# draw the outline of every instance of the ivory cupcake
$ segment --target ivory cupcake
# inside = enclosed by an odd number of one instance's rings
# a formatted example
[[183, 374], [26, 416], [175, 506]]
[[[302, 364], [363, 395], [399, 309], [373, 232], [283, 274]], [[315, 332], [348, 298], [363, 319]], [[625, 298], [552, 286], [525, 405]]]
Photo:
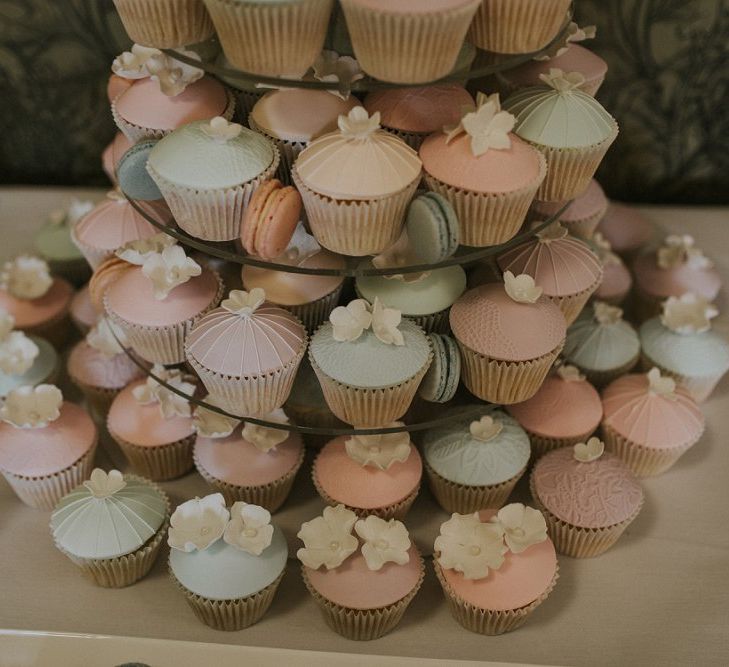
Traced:
[[630, 271], [620, 257], [613, 252], [610, 244], [600, 232], [596, 232], [592, 239], [594, 249], [602, 264], [603, 274], [601, 283], [592, 295], [594, 299], [618, 306], [624, 302], [630, 293], [633, 281]]
[[620, 308], [597, 301], [588, 307], [568, 329], [563, 355], [568, 362], [578, 368], [594, 386], [602, 387], [618, 377], [630, 371], [638, 363], [640, 352], [640, 340], [634, 328], [622, 318], [624, 312]]
[[501, 109], [498, 94], [488, 96], [478, 94], [476, 111], [468, 111], [455, 127], [451, 126], [427, 138], [419, 149], [425, 172], [425, 181], [429, 189], [441, 194], [453, 205], [460, 223], [460, 240], [463, 245], [482, 247], [504, 243], [515, 235], [524, 221], [530, 204], [547, 173], [546, 163], [541, 153], [511, 132], [515, 122], [514, 116]]
[[499, 410], [484, 406], [481, 418], [473, 420], [470, 416], [428, 431], [424, 436], [423, 447], [425, 466], [431, 489], [441, 507], [448, 512], [470, 513], [485, 508], [499, 508], [505, 503], [517, 482], [524, 475], [530, 456], [530, 444], [528, 435], [513, 418]]
[[502, 271], [511, 271], [514, 275], [529, 274], [543, 291], [544, 297], [556, 304], [562, 312], [568, 325], [572, 324], [602, 280], [602, 265], [598, 257], [585, 242], [569, 236], [567, 230], [556, 221], [537, 234], [537, 238], [525, 242], [505, 252], [498, 257], [498, 264]]
[[0, 471], [19, 499], [29, 506], [50, 511], [60, 498], [90, 476], [98, 439], [98, 432], [91, 417], [80, 407], [64, 401], [61, 391], [53, 385], [42, 384], [35, 387], [23, 386], [9, 392], [0, 410]]
[[720, 380], [729, 369], [729, 342], [722, 336], [711, 330], [711, 320], [719, 311], [705, 300], [691, 293], [687, 293], [680, 297], [670, 297], [664, 303], [661, 317], [647, 320], [639, 329], [643, 367], [647, 369], [657, 366], [662, 373], [670, 376], [698, 402], [702, 402], [709, 397]]
[[164, 481], [177, 478], [187, 473], [193, 466], [192, 451], [195, 437], [190, 405], [187, 400], [156, 381], [155, 376], [188, 396], [192, 396], [197, 387], [178, 371], [172, 370], [168, 371], [160, 366], [154, 366], [151, 372], [153, 376], [130, 383], [112, 400], [106, 422], [109, 433], [117, 443], [135, 471], [154, 481]]
[[541, 297], [542, 291], [528, 275], [515, 276], [507, 270], [504, 275], [505, 284], [491, 283], [468, 291], [451, 307], [450, 324], [462, 354], [462, 380], [467, 389], [483, 400], [501, 404], [517, 403], [528, 399], [536, 393], [564, 345], [566, 326], [563, 314], [555, 304]]
[[381, 252], [393, 244], [400, 235], [407, 206], [415, 191], [420, 180], [421, 162], [417, 155], [405, 142], [380, 128], [378, 112], [370, 117], [362, 107], [354, 107], [347, 116], [339, 116], [339, 130], [323, 136], [312, 142], [298, 157], [292, 170], [293, 180], [301, 194], [311, 230], [321, 245], [332, 251], [347, 255], [361, 256]]
[[610, 201], [605, 215], [600, 222], [597, 229], [610, 244], [613, 251], [619, 255], [628, 265], [642, 248], [651, 241], [654, 235], [654, 228], [650, 221], [636, 209], [614, 201]]
[[454, 513], [449, 520], [442, 524], [434, 545], [434, 562], [435, 572], [448, 602], [453, 617], [467, 630], [486, 635], [497, 635], [514, 630], [521, 626], [536, 608], [544, 602], [556, 584], [559, 570], [554, 545], [548, 535], [544, 516], [538, 510], [513, 502], [499, 510], [487, 509], [467, 515]]
[[[422, 473], [422, 461], [406, 430], [387, 434], [342, 436], [332, 439], [320, 450], [314, 463], [312, 474], [316, 490], [328, 505], [342, 504], [360, 517], [372, 515], [385, 519], [403, 519], [414, 502], [419, 490]], [[393, 422], [389, 427], [403, 427], [403, 422]]]
[[333, 413], [344, 422], [363, 428], [384, 426], [402, 417], [408, 409], [419, 385], [432, 360], [432, 352], [428, 338], [419, 326], [407, 319], [402, 319], [399, 311], [385, 307], [377, 298], [372, 306], [365, 300], [359, 299], [333, 309], [328, 321], [318, 329], [312, 338], [309, 353], [309, 360], [321, 384], [325, 399]]
[[576, 367], [563, 364], [547, 377], [535, 395], [526, 401], [508, 406], [507, 410], [528, 434], [535, 459], [552, 450], [585, 442], [598, 428], [602, 419], [602, 404], [599, 393], [585, 378]]
[[73, 324], [81, 335], [85, 336], [96, 323], [99, 318], [99, 316], [91, 301], [89, 286], [86, 284], [79, 290], [73, 296], [70, 307], [70, 317]]
[[542, 152], [549, 166], [548, 172], [536, 195], [537, 200], [549, 202], [571, 200], [584, 192], [608, 149], [618, 135], [618, 126], [615, 120], [596, 100], [580, 90], [585, 78], [577, 72], [567, 73], [554, 67], [547, 75], [541, 75], [543, 85], [526, 89], [511, 96], [504, 102], [504, 108], [516, 117], [515, 134]]
[[602, 431], [607, 448], [622, 458], [637, 476], [643, 477], [661, 474], [673, 466], [678, 459], [701, 438], [705, 425], [704, 416], [695, 401], [669, 377], [661, 375], [659, 369], [653, 368], [646, 374], [634, 374], [626, 375], [614, 381], [603, 391], [603, 412]]
[[231, 631], [245, 628], [259, 621], [270, 607], [285, 570], [288, 554], [286, 540], [280, 528], [272, 524], [270, 512], [256, 505], [236, 501], [228, 511], [222, 494], [217, 493], [201, 498], [195, 498], [179, 505], [171, 517], [167, 543], [170, 547], [169, 564], [170, 575], [197, 618], [214, 629]]
[[356, 640], [372, 640], [391, 632], [398, 624], [421, 585], [424, 577], [424, 564], [404, 525], [395, 519], [385, 520], [375, 516], [359, 519], [356, 514], [342, 505], [324, 508], [323, 514], [303, 524], [297, 536], [305, 545], [297, 551], [297, 557], [303, 563], [302, 574], [305, 585], [319, 607], [328, 626], [343, 637]]
[[[296, 475], [304, 460], [304, 449], [301, 437], [297, 432], [262, 426], [246, 421], [240, 430], [238, 421], [198, 406], [195, 412], [194, 419], [197, 435], [193, 455], [196, 467], [205, 480], [224, 496], [227, 502], [243, 501], [264, 507], [271, 512], [277, 511], [289, 495]], [[261, 418], [267, 421], [288, 423], [288, 419], [283, 411], [279, 409]]]
[[77, 566], [82, 574], [96, 585], [108, 588], [121, 588], [135, 583], [150, 571], [158, 555], [167, 530], [170, 510], [168, 497], [159, 487], [142, 478], [131, 475], [122, 475], [118, 470], [104, 471], [96, 467], [90, 474], [90, 478], [63, 497], [55, 507], [51, 516], [50, 528], [56, 547]]
[[[608, 200], [598, 182], [592, 179], [584, 192], [571, 201], [567, 209], [559, 215], [558, 221], [567, 229], [570, 234], [589, 241], [592, 237], [600, 221], [604, 216], [608, 207]], [[535, 201], [532, 207], [531, 217], [536, 220], [545, 220], [557, 214], [567, 202], [543, 202]]]

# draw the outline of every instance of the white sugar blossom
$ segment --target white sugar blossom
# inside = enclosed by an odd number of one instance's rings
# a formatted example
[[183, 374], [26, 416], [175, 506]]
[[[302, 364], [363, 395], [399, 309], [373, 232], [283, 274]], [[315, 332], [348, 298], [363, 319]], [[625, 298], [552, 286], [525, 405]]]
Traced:
[[521, 553], [533, 545], [543, 542], [547, 539], [547, 526], [543, 514], [537, 510], [519, 503], [511, 503], [501, 508], [495, 517], [491, 519], [492, 523], [497, 524], [502, 528], [505, 542], [510, 551], [515, 554]]
[[242, 125], [229, 121], [220, 115], [211, 119], [208, 123], [201, 126], [202, 132], [211, 139], [220, 143], [224, 143], [237, 137], [242, 132]]
[[476, 421], [472, 421], [469, 426], [469, 430], [472, 437], [477, 440], [484, 442], [488, 442], [499, 435], [503, 428], [503, 423], [499, 420], [487, 415]]
[[187, 256], [183, 248], [175, 245], [163, 249], [161, 253], [152, 253], [146, 258], [142, 267], [142, 272], [153, 283], [154, 295], [157, 300], [164, 300], [175, 287], [185, 283], [193, 277], [201, 275], [201, 268], [199, 264]]
[[663, 311], [661, 317], [661, 321], [664, 326], [678, 334], [687, 335], [708, 331], [711, 327], [711, 320], [718, 315], [718, 310], [707, 300], [693, 293], [686, 293], [679, 297], [669, 297], [663, 304]]
[[[154, 377], [148, 376], [144, 384], [139, 385], [132, 390], [133, 397], [141, 404], [149, 404], [158, 403], [161, 414], [166, 419], [171, 419], [175, 417], [191, 417], [191, 407], [189, 401], [157, 381]], [[185, 380], [181, 372], [177, 370], [167, 370], [159, 365], [155, 365], [150, 373], [167, 384], [177, 389], [188, 396], [192, 396], [196, 388], [195, 384]]]
[[540, 80], [548, 86], [561, 93], [568, 92], [582, 87], [585, 83], [585, 79], [584, 75], [578, 72], [571, 72], [567, 73], [559, 68], [550, 68], [549, 73], [539, 75]]
[[37, 257], [22, 255], [13, 260], [5, 262], [0, 277], [0, 288], [6, 291], [16, 298], [26, 300], [36, 299], [44, 296], [53, 284], [48, 265], [45, 261]]
[[101, 317], [86, 336], [86, 342], [92, 347], [106, 356], [110, 358], [123, 352], [123, 345], [127, 345], [126, 335], [119, 327], [106, 317]]
[[107, 473], [103, 470], [99, 468], [95, 468], [90, 475], [90, 479], [82, 483], [91, 493], [94, 498], [103, 499], [111, 496], [126, 487], [126, 482], [123, 477], [122, 473], [117, 470], [112, 470]]
[[347, 115], [340, 115], [338, 119], [338, 126], [342, 135], [346, 138], [351, 140], [364, 141], [369, 139], [380, 127], [380, 112], [375, 112], [371, 117], [368, 113], [362, 106], [357, 106], [350, 111]]
[[[240, 420], [219, 413], [197, 405], [193, 412], [193, 427], [198, 435], [207, 438], [216, 439], [228, 437], [235, 429], [240, 424]], [[207, 403], [220, 407], [212, 396], [208, 395], [205, 399]]]
[[585, 376], [580, 372], [578, 368], [572, 365], [567, 364], [563, 364], [557, 368], [557, 373], [562, 380], [570, 382], [577, 381], [581, 381], [585, 380]]
[[0, 371], [10, 375], [22, 375], [31, 369], [35, 360], [38, 356], [40, 351], [35, 342], [28, 337], [21, 331], [11, 331], [0, 338]]
[[0, 309], [0, 341], [4, 340], [10, 333], [14, 329], [15, 323], [15, 319], [12, 314], [3, 309]]
[[542, 294], [542, 288], [536, 284], [532, 276], [525, 274], [521, 274], [515, 277], [512, 272], [507, 270], [503, 274], [505, 289], [508, 296], [513, 300], [520, 303], [536, 303]]
[[573, 450], [574, 459], [581, 462], [590, 462], [599, 459], [604, 452], [605, 446], [603, 441], [596, 437], [590, 437], [586, 443], [578, 443], [574, 445]]
[[116, 256], [132, 264], [138, 265], [142, 266], [148, 257], [156, 253], [161, 253], [165, 248], [170, 247], [176, 244], [176, 240], [164, 232], [160, 232], [148, 238], [135, 240], [128, 242], [115, 251]]
[[145, 78], [149, 77], [149, 72], [147, 68], [147, 64], [150, 59], [155, 56], [163, 56], [162, 52], [158, 49], [144, 46], [138, 44], [134, 44], [130, 51], [126, 51], [117, 56], [112, 63], [111, 69], [117, 75], [124, 78], [133, 80]]
[[438, 561], [441, 566], [447, 569], [452, 569], [463, 574], [464, 578], [472, 580], [486, 578], [490, 569], [499, 569], [504, 561], [504, 555], [507, 550], [503, 537], [503, 528], [497, 524], [481, 521], [477, 512], [469, 515], [453, 514], [449, 520], [440, 525], [440, 533], [434, 544], [435, 550], [439, 552]]
[[571, 43], [580, 42], [589, 39], [593, 39], [596, 35], [596, 26], [592, 25], [581, 27], [575, 22], [571, 22], [563, 38], [551, 47], [545, 54], [535, 57], [534, 60], [545, 61], [563, 55], [567, 50], [568, 45]]
[[623, 313], [622, 309], [616, 306], [613, 306], [605, 302], [597, 301], [593, 305], [593, 313], [595, 321], [604, 326], [616, 324], [622, 320]]
[[[164, 95], [172, 97], [179, 95], [190, 85], [204, 76], [204, 72], [201, 68], [189, 65], [173, 57], [162, 53], [158, 53], [151, 56], [146, 62], [146, 68], [152, 80], [157, 81], [161, 91]], [[182, 55], [201, 62], [201, 56], [193, 51], [185, 49], [176, 50]]]
[[238, 549], [259, 557], [271, 543], [275, 528], [271, 524], [271, 515], [269, 511], [260, 506], [239, 501], [233, 504], [230, 511], [230, 521], [226, 527], [223, 536], [225, 542]]
[[513, 130], [516, 120], [514, 116], [508, 112], [502, 111], [498, 93], [486, 96], [481, 93], [477, 96], [477, 110], [467, 112], [456, 127], [447, 129], [446, 144], [465, 131], [471, 139], [471, 151], [476, 156], [484, 155], [489, 149], [502, 150], [511, 148], [511, 139], [509, 133]]
[[[251, 443], [258, 449], [263, 452], [269, 451], [288, 439], [290, 434], [287, 430], [264, 426], [246, 421], [243, 426], [242, 433], [243, 438]], [[266, 415], [261, 417], [262, 420], [284, 424], [288, 424], [288, 418], [283, 410], [279, 408]]]
[[223, 534], [228, 523], [229, 513], [222, 494], [216, 493], [200, 498], [195, 498], [179, 505], [170, 518], [170, 526], [168, 534], [168, 545], [172, 548], [189, 553], [198, 550], [204, 550], [217, 541]]
[[674, 379], [670, 377], [661, 375], [660, 371], [656, 366], [647, 373], [647, 377], [649, 384], [649, 392], [671, 399], [676, 399], [675, 388], [676, 390], [676, 384]]
[[328, 570], [335, 569], [357, 550], [359, 544], [357, 538], [352, 534], [352, 530], [357, 520], [357, 515], [340, 504], [335, 507], [329, 507], [325, 508], [322, 515], [310, 521], [303, 523], [297, 537], [303, 541], [304, 547], [297, 550], [297, 557], [306, 566], [315, 570], [323, 565]]
[[399, 565], [407, 564], [410, 559], [409, 551], [411, 544], [408, 532], [403, 523], [395, 519], [385, 520], [375, 516], [368, 516], [367, 518], [358, 520], [353, 528], [362, 541], [361, 553], [365, 559], [368, 569], [378, 572], [387, 562], [393, 562]]
[[[317, 58], [312, 66], [315, 79], [326, 82], [335, 83], [339, 83], [341, 88], [347, 92], [353, 82], [363, 78], [364, 75], [357, 60], [350, 56], [340, 56], [337, 52], [329, 50], [323, 50]], [[350, 95], [343, 95], [339, 91], [329, 90], [329, 92], [345, 99]]]
[[42, 384], [35, 387], [23, 386], [9, 392], [0, 410], [0, 419], [18, 428], [42, 428], [59, 418], [63, 397], [61, 391], [53, 385]]
[[400, 346], [405, 345], [403, 334], [398, 328], [402, 320], [401, 312], [397, 309], [385, 307], [377, 296], [375, 298], [372, 313], [372, 322], [371, 324], [374, 335], [384, 344]]
[[540, 242], [545, 243], [566, 238], [568, 235], [568, 231], [558, 220], [548, 225], [537, 233]]
[[657, 256], [657, 262], [659, 267], [665, 269], [674, 268], [686, 263], [692, 268], [697, 269], [704, 269], [711, 268], [713, 264], [710, 259], [706, 257], [701, 249], [696, 246], [694, 238], [690, 235], [670, 235], [665, 238], [662, 246], [658, 249]]
[[[375, 467], [381, 470], [387, 470], [396, 462], [403, 462], [407, 460], [411, 451], [411, 442], [409, 433], [405, 431], [384, 434], [362, 435], [354, 435], [345, 441], [345, 450], [349, 457], [361, 465]], [[399, 427], [404, 426], [403, 422], [393, 422], [387, 427]]]
[[254, 288], [248, 292], [244, 290], [232, 290], [226, 299], [222, 301], [221, 306], [230, 313], [237, 315], [243, 318], [249, 317], [265, 302], [266, 296], [264, 289], [260, 288]]
[[329, 317], [333, 329], [332, 333], [334, 340], [342, 342], [349, 341], [353, 341], [359, 338], [365, 330], [370, 327], [372, 320], [372, 315], [369, 309], [369, 305], [367, 301], [362, 299], [352, 300], [347, 306], [339, 306], [333, 309]]

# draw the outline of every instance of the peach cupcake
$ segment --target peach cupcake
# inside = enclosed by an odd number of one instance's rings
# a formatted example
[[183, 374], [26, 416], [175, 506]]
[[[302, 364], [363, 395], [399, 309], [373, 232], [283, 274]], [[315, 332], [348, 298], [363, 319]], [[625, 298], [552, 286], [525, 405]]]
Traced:
[[592, 295], [594, 299], [608, 303], [615, 306], [620, 306], [626, 299], [630, 293], [633, 281], [630, 271], [620, 257], [612, 251], [610, 244], [599, 231], [594, 234], [592, 241], [593, 247], [602, 264], [603, 270], [603, 275], [601, 283]]
[[[591, 239], [600, 221], [604, 216], [608, 207], [608, 200], [599, 184], [595, 179], [591, 179], [586, 190], [570, 202], [568, 208], [560, 214], [558, 220], [571, 234], [585, 240]], [[556, 214], [567, 202], [545, 202], [535, 201], [532, 206], [531, 218], [537, 220], [546, 220]]]
[[9, 392], [0, 408], [0, 471], [20, 500], [29, 506], [50, 511], [60, 499], [87, 478], [91, 472], [98, 439], [98, 431], [92, 419], [81, 407], [64, 401], [61, 391], [53, 385], [42, 384], [35, 387], [23, 386]]
[[440, 533], [434, 544], [434, 569], [454, 618], [467, 630], [486, 635], [499, 635], [516, 629], [522, 625], [536, 608], [544, 602], [557, 582], [559, 571], [554, 545], [548, 535], [544, 516], [536, 509], [513, 502], [499, 510], [486, 509], [470, 514], [455, 514], [440, 526]]
[[655, 232], [653, 225], [644, 215], [635, 208], [610, 200], [606, 213], [598, 225], [597, 229], [610, 244], [613, 251], [619, 255], [628, 265], [643, 247], [653, 239]]
[[396, 519], [385, 520], [376, 516], [359, 519], [356, 514], [342, 505], [325, 508], [322, 515], [302, 524], [297, 536], [305, 546], [297, 551], [297, 557], [302, 563], [302, 575], [307, 588], [319, 607], [328, 626], [337, 633], [349, 639], [370, 640], [384, 636], [396, 627], [421, 586], [424, 576], [424, 563], [405, 526]]

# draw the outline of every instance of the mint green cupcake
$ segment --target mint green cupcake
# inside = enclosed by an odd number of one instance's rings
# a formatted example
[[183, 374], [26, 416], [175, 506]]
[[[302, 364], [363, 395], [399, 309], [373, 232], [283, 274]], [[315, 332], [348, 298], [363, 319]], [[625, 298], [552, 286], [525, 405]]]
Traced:
[[35, 386], [39, 384], [56, 384], [60, 370], [59, 356], [51, 344], [44, 339], [33, 336], [26, 337], [37, 347], [38, 353], [32, 361], [30, 367], [22, 372], [5, 372], [0, 362], [0, 398], [4, 398], [12, 390], [26, 385]]

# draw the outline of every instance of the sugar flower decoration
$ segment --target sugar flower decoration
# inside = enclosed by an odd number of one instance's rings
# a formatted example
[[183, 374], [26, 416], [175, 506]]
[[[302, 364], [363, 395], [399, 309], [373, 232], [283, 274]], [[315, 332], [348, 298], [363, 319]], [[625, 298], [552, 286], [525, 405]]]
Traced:
[[649, 391], [654, 394], [671, 399], [675, 399], [676, 397], [675, 391], [676, 387], [675, 379], [667, 376], [662, 376], [660, 371], [656, 366], [647, 373], [647, 377], [649, 384]]
[[86, 337], [86, 342], [93, 348], [110, 358], [123, 352], [123, 345], [127, 344], [125, 333], [116, 325], [106, 317], [101, 317], [93, 328], [89, 332]]
[[504, 541], [511, 552], [515, 554], [521, 553], [533, 545], [543, 542], [547, 539], [547, 526], [543, 514], [538, 510], [519, 503], [511, 503], [500, 509], [495, 517], [490, 520], [494, 523], [498, 523], [503, 530]]
[[61, 391], [53, 385], [42, 384], [35, 387], [23, 386], [9, 392], [0, 410], [0, 419], [18, 428], [44, 428], [59, 417], [63, 398]]
[[686, 263], [692, 268], [697, 269], [704, 269], [713, 267], [713, 263], [705, 256], [700, 248], [696, 247], [694, 238], [690, 235], [670, 235], [665, 238], [663, 245], [658, 249], [657, 256], [657, 261], [659, 268], [666, 269], [674, 268]]
[[[203, 77], [204, 72], [201, 68], [189, 65], [171, 56], [160, 53], [151, 56], [146, 62], [146, 68], [152, 80], [157, 81], [161, 91], [166, 96], [173, 97], [182, 93], [187, 86]], [[178, 49], [180, 54], [194, 60], [201, 61], [201, 56], [193, 51], [184, 49]]]
[[527, 274], [521, 274], [515, 277], [512, 272], [507, 270], [503, 275], [506, 294], [513, 300], [519, 303], [526, 303], [533, 304], [539, 299], [542, 294], [542, 288], [536, 285], [533, 277]]
[[27, 372], [32, 366], [40, 351], [37, 345], [21, 331], [13, 331], [15, 321], [12, 315], [4, 311], [0, 311], [0, 371], [10, 375], [21, 375]]
[[260, 506], [239, 501], [234, 503], [230, 511], [230, 520], [223, 533], [223, 538], [226, 543], [240, 550], [259, 557], [271, 543], [274, 531], [271, 521], [271, 515], [269, 511]]
[[158, 49], [144, 46], [137, 44], [133, 44], [130, 51], [126, 51], [122, 53], [113, 60], [111, 68], [114, 74], [121, 77], [132, 80], [145, 78], [149, 77], [150, 73], [147, 68], [148, 61], [153, 57], [163, 57], [162, 52]]
[[163, 232], [161, 232], [145, 239], [141, 239], [128, 242], [120, 248], [115, 251], [116, 256], [132, 264], [139, 265], [143, 265], [148, 258], [153, 254], [158, 253], [162, 253], [163, 250], [176, 244], [176, 239]]
[[157, 300], [164, 300], [175, 287], [185, 283], [193, 277], [201, 274], [201, 266], [191, 258], [187, 257], [183, 248], [176, 245], [172, 245], [163, 249], [161, 253], [152, 253], [147, 256], [142, 267], [143, 274], [152, 281], [154, 291], [154, 295]]
[[511, 139], [509, 133], [513, 130], [516, 120], [514, 116], [508, 112], [502, 111], [498, 93], [487, 96], [480, 93], [477, 98], [477, 110], [466, 113], [456, 127], [447, 131], [446, 144], [464, 132], [467, 133], [471, 141], [471, 151], [476, 156], [484, 155], [489, 149], [502, 150], [511, 148]]
[[605, 446], [603, 441], [596, 437], [590, 437], [586, 443], [578, 443], [574, 445], [573, 450], [574, 459], [580, 462], [590, 462], [599, 459], [604, 452]]
[[88, 489], [93, 497], [99, 499], [103, 499], [111, 496], [126, 487], [127, 484], [123, 477], [122, 473], [117, 470], [112, 470], [107, 473], [103, 470], [99, 468], [95, 468], [92, 472], [89, 479], [82, 484]]
[[571, 72], [567, 73], [558, 68], [550, 68], [549, 73], [545, 74], [540, 74], [539, 78], [542, 82], [560, 93], [566, 93], [582, 87], [585, 83], [585, 79], [584, 75], [578, 72]]
[[[263, 426], [249, 422], [245, 422], [242, 431], [243, 438], [251, 443], [258, 449], [263, 452], [267, 452], [275, 448], [289, 438], [289, 431], [272, 427]], [[283, 410], [279, 408], [261, 418], [267, 421], [284, 424], [288, 424], [288, 418]]]
[[398, 328], [402, 318], [400, 311], [392, 308], [386, 308], [379, 299], [375, 297], [372, 314], [372, 330], [376, 337], [382, 342], [389, 345], [403, 346], [405, 343], [402, 332]]
[[333, 309], [329, 317], [331, 323], [333, 328], [333, 337], [336, 341], [343, 342], [353, 341], [358, 339], [366, 329], [370, 327], [372, 320], [372, 315], [369, 309], [369, 305], [367, 301], [362, 299], [352, 300], [347, 306], [339, 306]]
[[607, 326], [615, 324], [622, 320], [623, 310], [620, 308], [601, 301], [596, 301], [593, 305], [593, 312], [594, 318], [600, 325]]
[[45, 295], [53, 284], [48, 265], [44, 260], [32, 256], [22, 255], [5, 263], [0, 274], [0, 288], [6, 291], [16, 298], [26, 300], [36, 299]]
[[249, 318], [265, 301], [266, 295], [264, 289], [260, 288], [253, 288], [250, 292], [243, 290], [231, 290], [227, 299], [222, 301], [221, 306], [229, 312], [242, 318]]
[[337, 52], [329, 50], [323, 50], [312, 66], [315, 79], [326, 82], [335, 83], [339, 83], [340, 91], [329, 91], [345, 99], [349, 96], [348, 92], [353, 82], [363, 78], [364, 75], [357, 60], [349, 56], [340, 56]]
[[185, 502], [178, 506], [170, 518], [170, 526], [168, 534], [168, 545], [172, 548], [189, 553], [198, 550], [204, 550], [214, 543], [223, 535], [230, 515], [225, 505], [224, 497], [219, 492], [200, 498], [195, 498]]
[[0, 340], [4, 340], [10, 333], [13, 329], [15, 324], [15, 318], [11, 314], [4, 310], [0, 310]]
[[372, 571], [379, 571], [387, 562], [393, 562], [399, 565], [407, 564], [410, 559], [409, 551], [411, 544], [408, 532], [403, 523], [395, 519], [385, 520], [371, 515], [364, 519], [358, 520], [353, 528], [362, 541], [361, 552], [366, 562], [368, 569]]
[[[198, 435], [202, 437], [214, 439], [225, 438], [232, 434], [235, 429], [240, 424], [240, 420], [222, 414], [198, 405], [194, 410], [192, 415], [193, 427]], [[210, 404], [217, 405], [216, 400], [212, 396], [208, 395], [206, 401]]]
[[79, 220], [94, 208], [94, 202], [72, 198], [66, 209], [57, 209], [51, 212], [48, 217], [48, 222], [53, 225], [65, 225], [72, 228]]
[[482, 417], [478, 420], [472, 421], [469, 426], [470, 433], [473, 438], [482, 442], [488, 442], [498, 436], [501, 432], [503, 428], [503, 423], [499, 420], [487, 415]]
[[[370, 466], [383, 470], [387, 470], [396, 462], [403, 462], [407, 460], [411, 451], [411, 442], [409, 433], [405, 431], [384, 434], [362, 435], [354, 435], [345, 441], [345, 449], [348, 456], [362, 466]], [[405, 425], [401, 422], [393, 422], [387, 427], [399, 427]]]
[[158, 382], [155, 377], [189, 396], [193, 395], [196, 388], [195, 384], [186, 381], [179, 370], [168, 370], [159, 365], [154, 365], [151, 372], [156, 377], [149, 376], [144, 384], [139, 385], [132, 390], [133, 397], [141, 404], [145, 405], [158, 403], [161, 414], [166, 419], [171, 419], [175, 417], [191, 417], [191, 408], [188, 400]]
[[348, 115], [340, 115], [338, 119], [338, 126], [343, 136], [348, 139], [358, 141], [367, 141], [380, 127], [380, 112], [375, 112], [371, 117], [362, 106], [357, 106], [350, 111]]
[[435, 542], [435, 550], [439, 552], [438, 561], [442, 567], [461, 572], [465, 579], [473, 580], [485, 578], [491, 569], [499, 569], [503, 563], [507, 549], [503, 538], [504, 532], [500, 524], [481, 522], [477, 512], [469, 515], [453, 513], [451, 518], [440, 526], [440, 533]]
[[620, 264], [621, 262], [620, 258], [612, 251], [612, 247], [609, 241], [599, 232], [595, 232], [592, 239], [594, 245], [597, 253], [603, 265], [612, 264]]
[[595, 38], [596, 34], [596, 26], [593, 25], [581, 27], [575, 22], [570, 22], [564, 38], [550, 48], [545, 54], [535, 57], [534, 60], [545, 61], [563, 55], [567, 50], [569, 44]]
[[230, 122], [220, 115], [211, 119], [209, 123], [201, 125], [201, 129], [204, 134], [218, 143], [224, 143], [237, 137], [242, 131], [242, 125]]
[[334, 569], [343, 563], [358, 547], [358, 540], [351, 532], [357, 520], [357, 515], [340, 504], [335, 507], [329, 507], [325, 508], [322, 515], [310, 521], [303, 523], [297, 537], [303, 541], [304, 547], [297, 550], [297, 556], [304, 565], [315, 570], [323, 565], [328, 570]]
[[661, 317], [661, 322], [665, 327], [678, 334], [687, 335], [708, 331], [711, 327], [711, 319], [718, 315], [718, 310], [707, 300], [693, 293], [686, 293], [679, 297], [669, 297], [663, 304], [663, 309]]
[[[411, 266], [422, 262], [421, 258], [414, 252], [406, 230], [403, 230], [400, 237], [394, 244], [378, 255], [372, 258], [372, 262], [373, 266], [380, 269], [385, 268], [393, 268], [407, 266]], [[429, 271], [421, 272], [395, 273], [381, 276], [389, 280], [399, 280], [406, 283], [416, 283], [421, 281], [430, 275]]]
[[567, 364], [563, 364], [557, 368], [557, 373], [562, 380], [569, 382], [584, 381], [585, 377], [579, 370], [577, 367]]
[[537, 233], [540, 242], [545, 243], [562, 239], [568, 236], [568, 231], [565, 227], [561, 225], [559, 221], [555, 221], [547, 226]]

